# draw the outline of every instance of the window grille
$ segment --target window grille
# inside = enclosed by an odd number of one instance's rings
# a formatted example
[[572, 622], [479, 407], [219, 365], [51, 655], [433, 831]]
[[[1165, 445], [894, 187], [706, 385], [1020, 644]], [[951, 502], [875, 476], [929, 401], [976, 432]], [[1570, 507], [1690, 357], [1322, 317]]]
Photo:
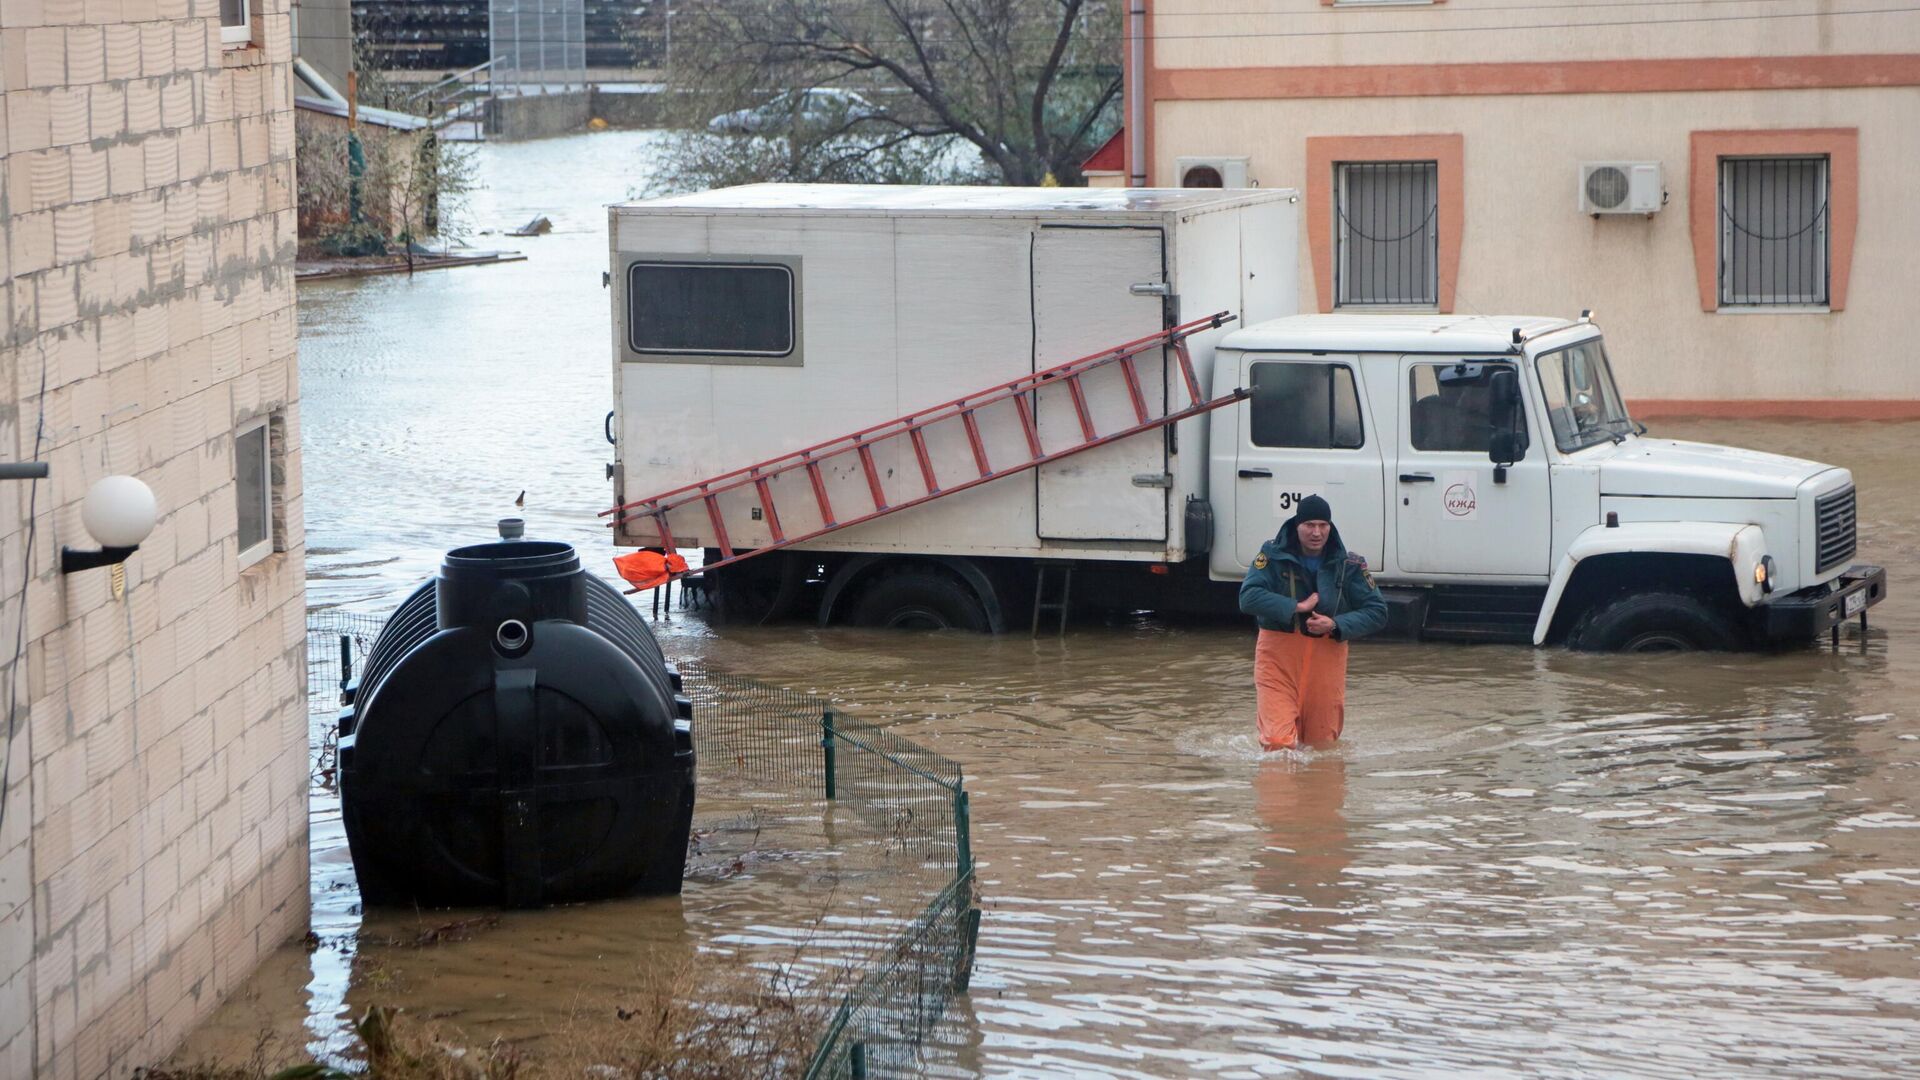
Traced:
[[1815, 306], [1828, 304], [1829, 182], [1827, 157], [1729, 158], [1721, 160], [1720, 191], [1720, 304], [1730, 306], [1800, 305]]
[[1343, 163], [1336, 166], [1336, 305], [1375, 305], [1438, 306], [1438, 163], [1426, 162]]

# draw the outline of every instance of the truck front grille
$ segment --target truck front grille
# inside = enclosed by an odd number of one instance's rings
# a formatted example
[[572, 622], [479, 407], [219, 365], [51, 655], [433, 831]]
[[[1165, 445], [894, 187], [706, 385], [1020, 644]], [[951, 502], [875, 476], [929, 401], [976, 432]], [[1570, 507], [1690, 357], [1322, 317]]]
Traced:
[[1856, 552], [1856, 490], [1850, 487], [1821, 496], [1815, 500], [1816, 528], [1816, 575], [1847, 563]]

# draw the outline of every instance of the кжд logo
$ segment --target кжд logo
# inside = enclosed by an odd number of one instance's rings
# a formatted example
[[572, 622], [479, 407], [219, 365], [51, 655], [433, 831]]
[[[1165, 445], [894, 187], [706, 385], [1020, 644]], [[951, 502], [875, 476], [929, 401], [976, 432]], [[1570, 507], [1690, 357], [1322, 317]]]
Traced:
[[1447, 488], [1444, 494], [1443, 503], [1447, 512], [1455, 517], [1464, 517], [1472, 514], [1476, 508], [1476, 498], [1472, 487], [1463, 483], [1455, 483]]

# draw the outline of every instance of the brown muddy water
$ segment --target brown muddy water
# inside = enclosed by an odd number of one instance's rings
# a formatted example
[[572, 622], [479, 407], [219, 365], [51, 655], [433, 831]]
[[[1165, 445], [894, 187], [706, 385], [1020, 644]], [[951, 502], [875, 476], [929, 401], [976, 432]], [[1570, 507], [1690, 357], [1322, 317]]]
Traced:
[[[1866, 636], [1780, 655], [1611, 657], [1522, 648], [1368, 643], [1353, 652], [1347, 739], [1329, 752], [1261, 756], [1252, 737], [1251, 628], [1167, 626], [1148, 618], [1041, 639], [789, 628], [715, 629], [684, 613], [655, 626], [670, 657], [828, 696], [965, 765], [984, 913], [971, 993], [958, 1001], [932, 1071], [1001, 1076], [1557, 1076], [1912, 1075], [1920, 1071], [1920, 603], [1910, 598], [1920, 503], [1912, 472], [1920, 425], [1663, 421], [1654, 432], [1785, 452], [1852, 467], [1860, 486], [1861, 557], [1889, 566], [1893, 589]], [[545, 212], [556, 224], [521, 264], [301, 287], [300, 306], [311, 604], [386, 611], [454, 545], [482, 536], [524, 488], [530, 534], [579, 542], [590, 565], [610, 573], [594, 513], [608, 501], [601, 420], [610, 399], [603, 204], [643, 180], [651, 135], [613, 133], [483, 149], [475, 224], [496, 229]], [[334, 803], [316, 798], [312, 840], [316, 950], [287, 946], [185, 1047], [183, 1057], [231, 1054], [269, 1028], [318, 1050], [347, 1047], [346, 1019], [372, 1002], [403, 1004], [474, 1034], [529, 1040], [581, 1002], [685, 955], [713, 967], [853, 947], [800, 918], [791, 866], [697, 863], [683, 896], [510, 915], [427, 949], [404, 942], [444, 921], [432, 913], [360, 914]]]

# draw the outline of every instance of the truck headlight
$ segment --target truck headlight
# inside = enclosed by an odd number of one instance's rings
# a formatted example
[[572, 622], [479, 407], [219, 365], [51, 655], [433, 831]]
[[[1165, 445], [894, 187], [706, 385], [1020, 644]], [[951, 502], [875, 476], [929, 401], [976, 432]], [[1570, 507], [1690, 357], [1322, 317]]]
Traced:
[[1774, 559], [1769, 555], [1764, 555], [1754, 568], [1754, 581], [1759, 586], [1764, 594], [1770, 594], [1774, 588]]

